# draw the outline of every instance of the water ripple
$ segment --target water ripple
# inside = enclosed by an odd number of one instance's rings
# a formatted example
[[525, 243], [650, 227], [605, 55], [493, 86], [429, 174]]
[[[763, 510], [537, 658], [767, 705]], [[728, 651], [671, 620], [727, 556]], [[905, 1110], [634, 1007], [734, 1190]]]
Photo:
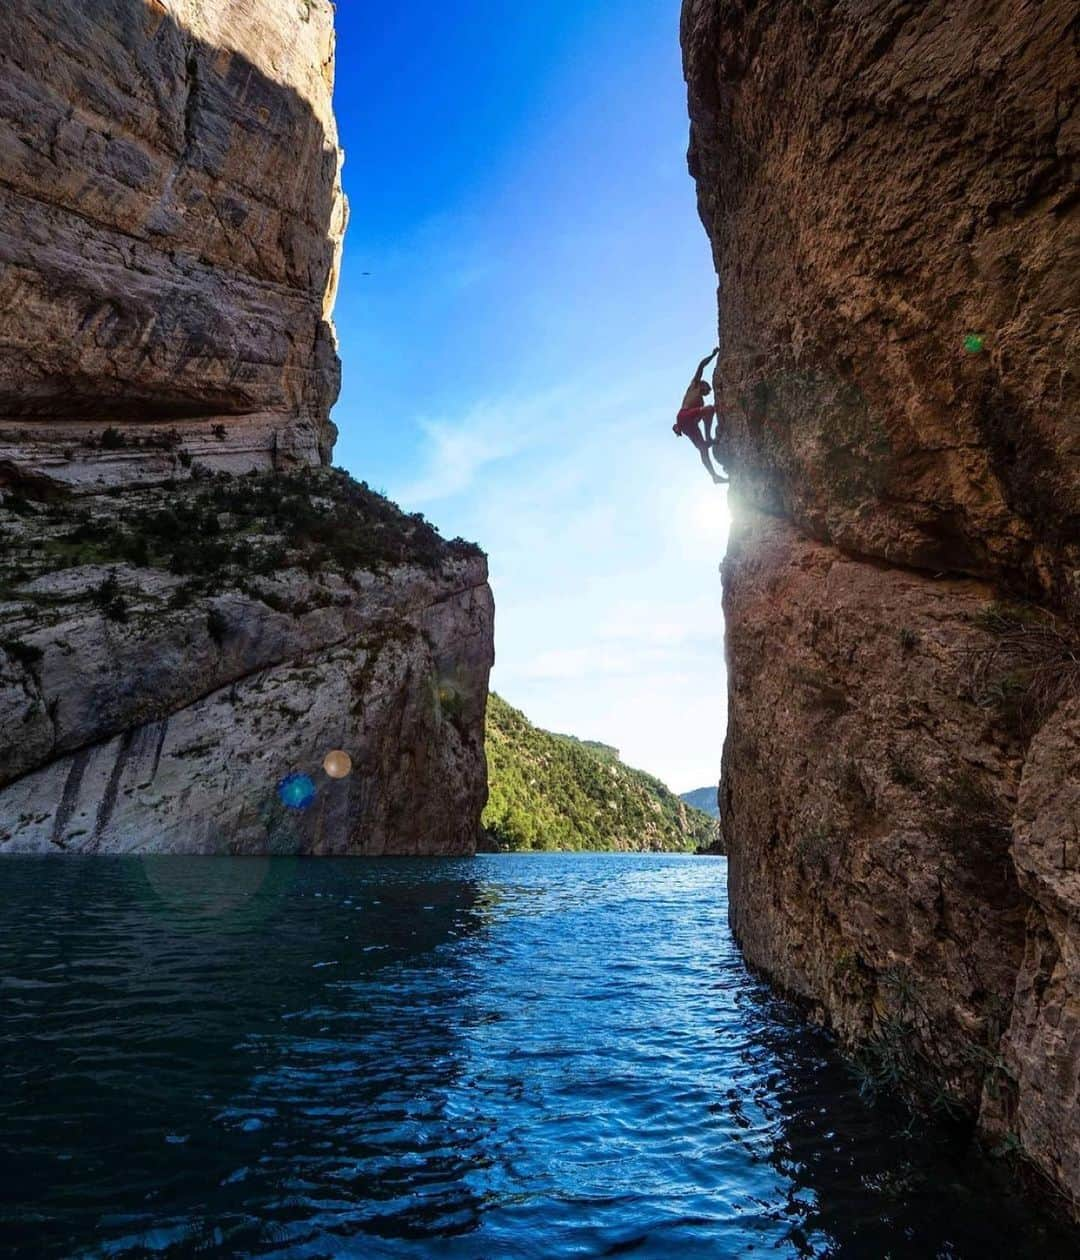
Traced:
[[1010, 1256], [1075, 1256], [1078, 1242], [1012, 1198], [948, 1135], [930, 1128], [902, 1137], [893, 1111], [864, 1102], [823, 1034], [805, 1027], [744, 968], [726, 926], [726, 863], [714, 859], [554, 856], [450, 862], [193, 862], [182, 859], [6, 861], [0, 944], [0, 1156], [3, 1160], [0, 1251], [17, 1256], [483, 1257], [690, 1256], [988, 1257], [1009, 1237]]

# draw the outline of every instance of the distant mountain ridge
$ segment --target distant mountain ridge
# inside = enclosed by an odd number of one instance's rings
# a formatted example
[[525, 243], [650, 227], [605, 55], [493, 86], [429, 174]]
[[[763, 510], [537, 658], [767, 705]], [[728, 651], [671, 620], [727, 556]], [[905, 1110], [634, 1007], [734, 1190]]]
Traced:
[[707, 786], [681, 794], [680, 799], [690, 806], [704, 813], [713, 818], [719, 819], [720, 814], [717, 797], [717, 788], [713, 786]]
[[489, 698], [487, 721], [487, 749], [490, 797], [482, 822], [490, 846], [505, 851], [649, 851], [692, 852], [716, 843], [717, 822], [688, 805], [658, 779], [622, 764], [616, 747], [549, 732], [531, 724], [525, 716], [494, 693]]
[[618, 748], [599, 741], [589, 740], [583, 740], [573, 735], [558, 733], [552, 733], [556, 738], [568, 741], [615, 761], [621, 761], [621, 753]]

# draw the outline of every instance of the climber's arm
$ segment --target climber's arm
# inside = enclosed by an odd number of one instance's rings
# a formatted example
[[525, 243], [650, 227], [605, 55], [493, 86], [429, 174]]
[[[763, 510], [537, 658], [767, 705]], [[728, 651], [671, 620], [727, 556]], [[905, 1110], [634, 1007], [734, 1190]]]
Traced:
[[702, 360], [693, 379], [694, 384], [702, 379], [705, 369], [708, 365], [719, 353], [719, 346], [711, 354]]

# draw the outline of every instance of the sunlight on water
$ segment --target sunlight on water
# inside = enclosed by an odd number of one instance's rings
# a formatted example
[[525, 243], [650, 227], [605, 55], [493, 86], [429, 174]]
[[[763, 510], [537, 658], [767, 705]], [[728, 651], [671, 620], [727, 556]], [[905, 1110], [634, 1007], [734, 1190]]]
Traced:
[[7, 860], [0, 941], [0, 1144], [4, 1254], [23, 1256], [437, 1256], [441, 1257], [720, 1256], [991, 1257], [1008, 1236], [1011, 1256], [1073, 1256], [1077, 1249], [999, 1189], [931, 1126], [902, 1136], [900, 1114], [865, 1103], [823, 1035], [805, 1027], [743, 967], [726, 926], [726, 864], [723, 860], [617, 856], [545, 856], [390, 862], [153, 859]]

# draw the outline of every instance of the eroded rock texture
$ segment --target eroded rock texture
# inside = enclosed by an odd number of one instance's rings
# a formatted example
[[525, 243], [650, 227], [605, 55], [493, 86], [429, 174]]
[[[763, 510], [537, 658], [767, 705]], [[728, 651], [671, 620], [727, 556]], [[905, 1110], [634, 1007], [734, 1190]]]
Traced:
[[[467, 544], [453, 544], [342, 474], [328, 471], [339, 369], [330, 319], [345, 215], [333, 112], [333, 5], [324, 0], [8, 0], [0, 24], [0, 853], [471, 853], [487, 791], [482, 729], [492, 651], [492, 604], [483, 555]], [[288, 774], [310, 775], [318, 793], [307, 810], [289, 809], [276, 790]], [[353, 757], [353, 774], [335, 782], [321, 771], [325, 754], [341, 747]]]
[[1027, 1157], [1075, 1207], [1080, 1203], [1080, 956], [1077, 698], [1080, 687], [1080, 204], [1079, 18], [1073, 0], [988, 5], [966, 0], [872, 0], [858, 5], [812, 0], [685, 0], [682, 31], [692, 124], [690, 161], [719, 279], [721, 353], [714, 384], [729, 408], [720, 453], [731, 474], [736, 523], [724, 572], [731, 699], [722, 788], [723, 827], [731, 852], [733, 922], [749, 958], [809, 1002], [876, 1066], [978, 1116], [987, 1131], [1015, 1134]]
[[208, 449], [205, 461], [236, 469], [327, 460], [334, 439], [328, 413], [338, 391], [339, 368], [330, 318], [344, 218], [332, 106], [333, 7], [321, 0], [9, 0], [0, 29], [0, 468], [84, 486], [163, 476], [162, 460], [133, 457], [99, 466], [85, 455], [108, 427], [138, 432], [144, 439], [172, 431], [197, 441], [224, 425], [224, 439]]
[[[5, 553], [0, 565], [0, 852], [386, 854], [473, 852], [487, 792], [483, 726], [492, 651], [492, 602], [483, 555], [465, 544], [445, 544], [432, 529], [335, 473], [216, 478], [185, 489], [155, 489], [45, 505], [0, 503]], [[306, 811], [282, 807], [277, 786], [292, 774], [308, 774], [319, 793]], [[351, 754], [354, 772], [337, 783], [323, 774], [323, 758], [337, 748]]]

